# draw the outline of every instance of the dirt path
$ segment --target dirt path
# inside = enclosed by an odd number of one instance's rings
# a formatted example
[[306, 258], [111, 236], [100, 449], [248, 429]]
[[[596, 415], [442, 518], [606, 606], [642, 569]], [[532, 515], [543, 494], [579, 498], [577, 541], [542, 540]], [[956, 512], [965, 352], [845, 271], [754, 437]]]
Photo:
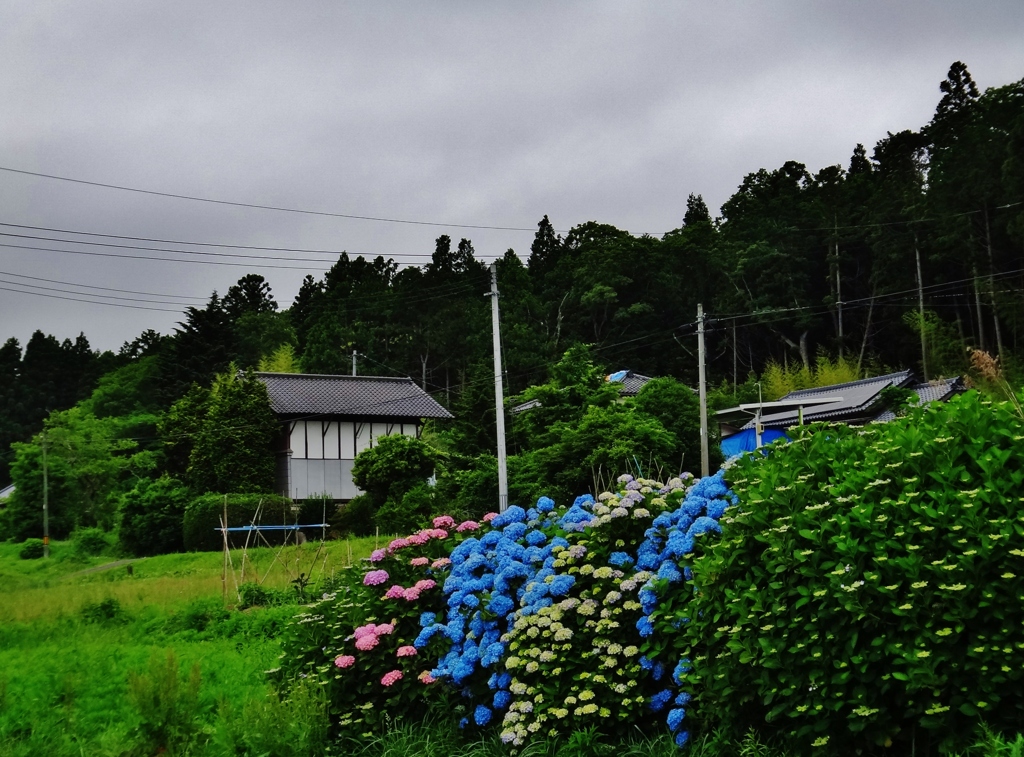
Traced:
[[131, 564], [139, 561], [145, 558], [134, 558], [132, 559], [124, 559], [78, 571], [64, 576], [65, 579], [108, 570]]

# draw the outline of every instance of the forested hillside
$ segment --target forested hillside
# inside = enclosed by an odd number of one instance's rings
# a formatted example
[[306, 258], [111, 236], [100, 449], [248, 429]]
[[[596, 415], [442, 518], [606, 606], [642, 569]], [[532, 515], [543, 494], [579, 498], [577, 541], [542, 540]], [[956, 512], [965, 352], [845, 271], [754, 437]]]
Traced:
[[[708, 314], [709, 375], [713, 384], [737, 384], [773, 363], [812, 365], [820, 356], [843, 357], [860, 373], [910, 366], [925, 378], [966, 372], [968, 346], [996, 354], [1008, 375], [1017, 376], [1024, 348], [1024, 80], [980, 93], [963, 63], [955, 63], [943, 83], [933, 119], [916, 131], [893, 132], [869, 149], [856, 144], [848, 162], [813, 172], [796, 160], [750, 172], [714, 218], [698, 192], [681, 185], [680, 227], [659, 236], [639, 235], [594, 221], [559, 233], [556, 219], [542, 218], [530, 250], [508, 250], [498, 261], [504, 364], [512, 395], [554, 378], [549, 371], [569, 349], [587, 343], [597, 370], [631, 369], [650, 376], [671, 376], [693, 386], [697, 375], [695, 321], [698, 302]], [[0, 351], [0, 484], [10, 481], [11, 443], [30, 439], [50, 411], [65, 410], [87, 397], [109, 370], [103, 402], [93, 399], [90, 411], [98, 418], [147, 414], [159, 420], [195, 385], [206, 387], [229, 367], [328, 373], [350, 371], [353, 350], [362, 374], [412, 376], [458, 416], [447, 441], [451, 451], [470, 456], [493, 450], [493, 400], [488, 272], [469, 239], [437, 238], [431, 262], [422, 268], [344, 254], [320, 280], [309, 275], [289, 306], [276, 302], [269, 282], [255, 273], [243, 277], [222, 296], [214, 292], [204, 308], [187, 308], [177, 331], [164, 337], [148, 330], [115, 355], [92, 353], [84, 336], [71, 345], [37, 333], [23, 349], [13, 338]], [[142, 476], [175, 471], [172, 462], [157, 458]], [[529, 432], [512, 423], [510, 446], [527, 445]], [[143, 451], [148, 443], [141, 432], [124, 433]]]

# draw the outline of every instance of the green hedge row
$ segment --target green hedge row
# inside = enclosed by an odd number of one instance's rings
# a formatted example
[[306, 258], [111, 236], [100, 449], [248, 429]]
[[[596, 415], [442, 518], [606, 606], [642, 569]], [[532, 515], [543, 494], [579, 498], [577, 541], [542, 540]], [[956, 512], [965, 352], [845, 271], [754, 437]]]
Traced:
[[[270, 494], [207, 494], [193, 500], [186, 508], [183, 521], [183, 533], [184, 547], [187, 551], [213, 551], [222, 549], [221, 521], [226, 507], [228, 527], [246, 526], [252, 524], [258, 509], [260, 513], [258, 523], [264, 525], [283, 525], [321, 523], [323, 516], [322, 502], [318, 501], [309, 501], [300, 505], [297, 513], [292, 511], [292, 501], [286, 497]], [[284, 539], [286, 531], [264, 531], [263, 535], [271, 545], [280, 544]], [[240, 537], [244, 542], [245, 532], [240, 532], [231, 537], [236, 546]], [[329, 523], [332, 507], [329, 503], [327, 514]]]

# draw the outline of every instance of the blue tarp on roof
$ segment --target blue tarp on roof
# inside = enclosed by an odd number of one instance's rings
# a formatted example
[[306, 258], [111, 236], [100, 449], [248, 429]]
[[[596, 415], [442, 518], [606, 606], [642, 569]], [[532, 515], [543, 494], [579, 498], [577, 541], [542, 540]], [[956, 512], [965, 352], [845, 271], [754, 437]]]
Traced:
[[[720, 446], [727, 459], [746, 452], [756, 450], [756, 434], [753, 428], [743, 430], [722, 440]], [[762, 447], [780, 438], [790, 441], [789, 437], [781, 431], [776, 429], [765, 429], [761, 435]]]

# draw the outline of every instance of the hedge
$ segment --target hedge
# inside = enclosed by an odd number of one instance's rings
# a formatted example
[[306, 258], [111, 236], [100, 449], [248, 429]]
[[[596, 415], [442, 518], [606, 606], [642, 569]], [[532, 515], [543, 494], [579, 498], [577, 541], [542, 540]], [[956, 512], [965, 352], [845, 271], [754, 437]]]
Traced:
[[[186, 551], [213, 551], [222, 549], [223, 541], [219, 532], [226, 502], [229, 527], [246, 526], [253, 522], [257, 509], [261, 509], [259, 523], [263, 525], [277, 525], [301, 523], [320, 523], [323, 516], [321, 501], [309, 502], [301, 505], [297, 517], [291, 510], [293, 503], [291, 499], [273, 494], [207, 494], [194, 499], [186, 508], [183, 521], [183, 541]], [[267, 531], [262, 534], [271, 545], [280, 544], [284, 539], [285, 531]]]

